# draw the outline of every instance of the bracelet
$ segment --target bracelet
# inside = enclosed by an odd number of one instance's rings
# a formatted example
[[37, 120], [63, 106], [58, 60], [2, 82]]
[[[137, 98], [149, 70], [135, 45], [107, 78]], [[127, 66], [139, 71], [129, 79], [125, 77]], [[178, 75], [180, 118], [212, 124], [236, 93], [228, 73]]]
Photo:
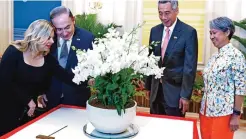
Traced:
[[235, 110], [234, 108], [233, 113], [235, 115], [239, 115], [237, 116], [241, 115], [241, 111]]

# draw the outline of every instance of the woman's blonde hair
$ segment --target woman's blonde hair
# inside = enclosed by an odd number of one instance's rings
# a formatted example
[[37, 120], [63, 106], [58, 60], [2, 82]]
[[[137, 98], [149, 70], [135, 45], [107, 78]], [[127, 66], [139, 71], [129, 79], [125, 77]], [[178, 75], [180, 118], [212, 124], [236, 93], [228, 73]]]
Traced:
[[24, 35], [24, 39], [22, 40], [18, 40], [13, 42], [12, 45], [13, 45], [19, 50], [23, 52], [27, 51], [28, 50], [32, 50], [30, 51], [34, 52], [38, 54], [38, 53], [42, 53], [45, 55], [47, 55], [49, 51], [43, 52], [42, 52], [38, 50], [38, 46], [42, 44], [47, 40], [48, 40], [51, 34], [54, 30], [53, 26], [46, 20], [40, 19], [31, 23], [26, 31]]

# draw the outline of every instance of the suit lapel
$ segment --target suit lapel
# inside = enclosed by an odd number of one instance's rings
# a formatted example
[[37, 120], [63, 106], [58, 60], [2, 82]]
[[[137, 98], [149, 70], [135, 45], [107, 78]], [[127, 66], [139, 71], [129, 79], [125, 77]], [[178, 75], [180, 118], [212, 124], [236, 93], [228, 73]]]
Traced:
[[73, 49], [72, 51], [72, 46], [74, 46], [77, 48], [79, 48], [75, 46], [79, 46], [80, 44], [80, 36], [78, 31], [76, 31], [77, 29], [75, 28], [75, 32], [73, 36], [72, 41], [70, 48], [68, 57], [66, 67], [66, 69], [70, 69], [72, 64], [72, 63], [76, 62], [77, 56], [76, 58], [76, 53]]
[[[162, 24], [158, 27], [160, 28], [156, 31], [158, 32], [154, 32], [157, 36], [156, 35], [156, 40], [161, 42], [155, 47], [155, 56], [161, 56], [161, 48], [162, 40], [164, 25]], [[162, 62], [161, 57], [158, 63], [159, 67], [161, 67]]]
[[161, 42], [157, 45], [157, 46], [155, 50], [156, 55], [155, 53], [155, 55], [157, 56], [161, 56], [161, 49], [162, 39], [163, 31], [164, 27], [163, 24], [161, 24], [159, 30], [158, 28], [156, 35], [157, 33], [157, 40]]
[[169, 41], [167, 48], [166, 53], [168, 53], [167, 59], [166, 57], [164, 64], [165, 62], [166, 64], [169, 60], [171, 56], [172, 51], [174, 50], [175, 45], [179, 38], [181, 34], [181, 23], [179, 19], [177, 19], [177, 22], [170, 38]]

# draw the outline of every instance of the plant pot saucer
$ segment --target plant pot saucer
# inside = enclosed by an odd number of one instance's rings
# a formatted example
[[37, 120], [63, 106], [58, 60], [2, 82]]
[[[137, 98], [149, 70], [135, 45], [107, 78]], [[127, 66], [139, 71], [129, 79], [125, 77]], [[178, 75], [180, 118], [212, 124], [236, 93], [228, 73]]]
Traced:
[[94, 126], [90, 123], [88, 123], [84, 125], [83, 130], [86, 136], [87, 136], [93, 139], [124, 139], [128, 138], [126, 139], [132, 138], [138, 134], [139, 130], [137, 126], [133, 124], [132, 124], [126, 129], [127, 130], [123, 132], [118, 134], [113, 134], [103, 133], [96, 130]]

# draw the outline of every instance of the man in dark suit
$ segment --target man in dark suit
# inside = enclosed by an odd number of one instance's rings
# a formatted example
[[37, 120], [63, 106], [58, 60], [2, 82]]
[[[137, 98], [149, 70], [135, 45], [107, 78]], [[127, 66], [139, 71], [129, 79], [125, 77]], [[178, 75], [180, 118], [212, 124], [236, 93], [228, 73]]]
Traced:
[[192, 27], [184, 23], [177, 18], [178, 12], [179, 14], [178, 1], [176, 0], [159, 0], [158, 5], [159, 17], [162, 23], [152, 28], [150, 34], [149, 42], [156, 41], [162, 42], [155, 47], [151, 50], [156, 56], [160, 56], [159, 67], [166, 67], [163, 74], [164, 76], [160, 79], [156, 79], [153, 77], [148, 77], [146, 81], [146, 88], [151, 90], [150, 95], [150, 114], [160, 114], [174, 116], [183, 116], [187, 110], [189, 106], [189, 100], [191, 96], [193, 86], [196, 73], [197, 64], [198, 46], [197, 34], [196, 30]]
[[[50, 19], [52, 23], [55, 28], [56, 36], [55, 41], [51, 48], [51, 54], [56, 57], [62, 67], [68, 71], [72, 73], [72, 69], [77, 65], [77, 61], [76, 52], [70, 47], [74, 46], [75, 48], [85, 50], [92, 49], [92, 43], [94, 39], [93, 34], [83, 29], [79, 28], [75, 26], [75, 21], [74, 17], [69, 9], [63, 6], [61, 6], [53, 9], [50, 13]], [[80, 86], [76, 87], [68, 85], [54, 78], [53, 79], [50, 88], [46, 95], [48, 99], [48, 108], [52, 108], [60, 104], [63, 104], [81, 106], [86, 107], [86, 102], [90, 96], [90, 89], [86, 86], [88, 86], [87, 82], [83, 82]]]

